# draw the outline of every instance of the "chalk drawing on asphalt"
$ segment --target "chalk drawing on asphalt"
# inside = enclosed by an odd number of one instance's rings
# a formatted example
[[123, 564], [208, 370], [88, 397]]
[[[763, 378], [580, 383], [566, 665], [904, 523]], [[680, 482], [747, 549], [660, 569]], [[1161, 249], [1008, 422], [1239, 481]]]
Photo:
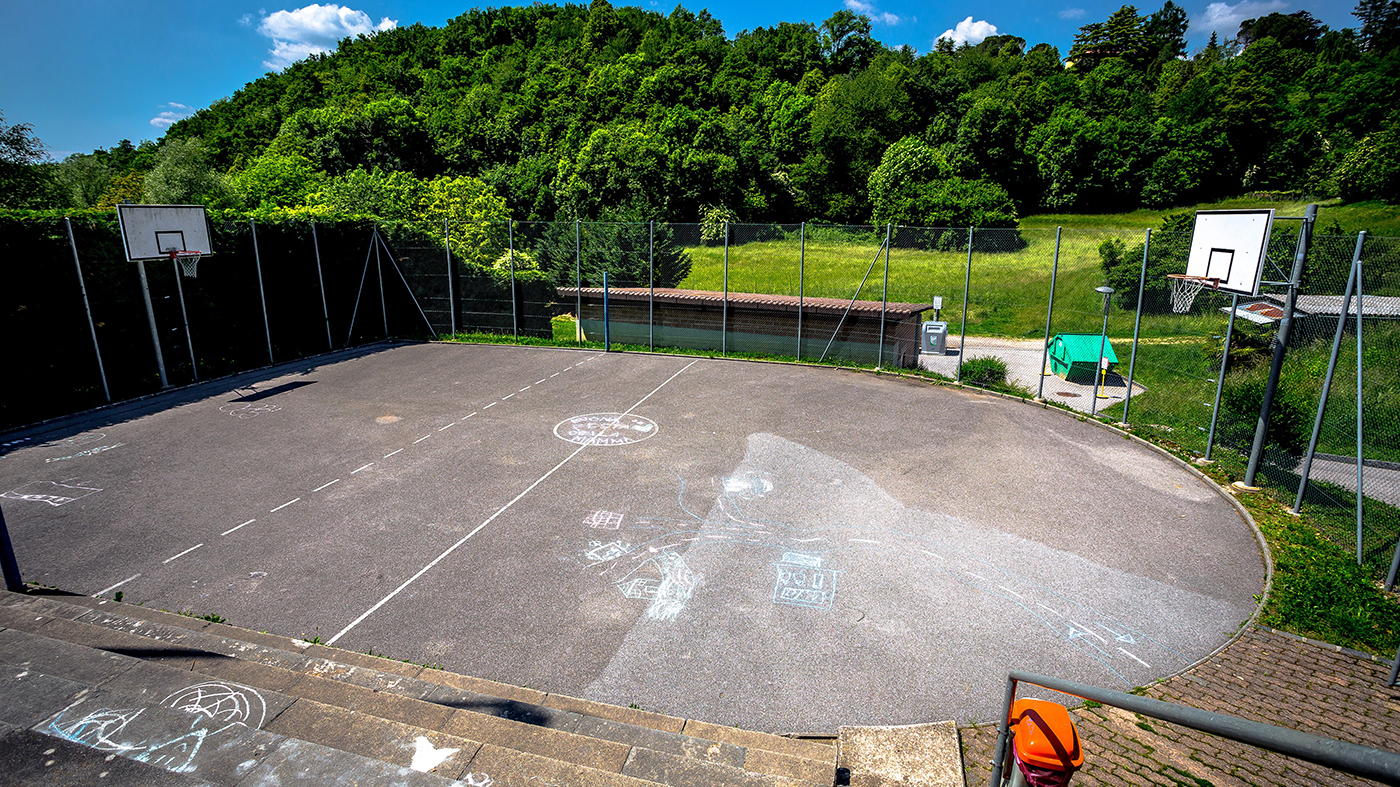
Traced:
[[242, 403], [232, 402], [219, 407], [220, 411], [238, 419], [247, 419], [256, 417], [262, 414], [280, 411], [281, 407], [277, 405], [268, 403], [256, 403], [248, 402]]
[[112, 445], [100, 446], [89, 449], [67, 456], [55, 458], [46, 458], [44, 463], [52, 463], [87, 457], [108, 451], [126, 445], [123, 443], [116, 443]]
[[35, 502], [41, 502], [57, 507], [86, 497], [103, 490], [99, 488], [89, 487], [70, 478], [63, 481], [35, 481], [13, 490], [0, 493], [0, 497]]
[[443, 763], [453, 754], [459, 751], [459, 748], [437, 748], [427, 737], [419, 735], [414, 742], [414, 753], [409, 767], [413, 770], [421, 772], [427, 772]]
[[60, 440], [51, 441], [45, 443], [40, 446], [42, 448], [63, 448], [72, 447], [100, 440], [104, 438], [106, 434], [102, 432], [88, 432]]
[[801, 553], [785, 552], [781, 561], [775, 564], [777, 575], [773, 596], [774, 603], [826, 610], [831, 609], [835, 596], [838, 571], [822, 567], [823, 557]]
[[580, 445], [605, 446], [615, 446], [636, 443], [653, 436], [658, 432], [657, 424], [649, 418], [632, 414], [608, 413], [595, 413], [576, 416], [560, 422], [554, 429], [554, 434], [561, 439]]
[[617, 530], [623, 521], [624, 515], [620, 513], [602, 510], [597, 510], [584, 518], [583, 524], [594, 529]]

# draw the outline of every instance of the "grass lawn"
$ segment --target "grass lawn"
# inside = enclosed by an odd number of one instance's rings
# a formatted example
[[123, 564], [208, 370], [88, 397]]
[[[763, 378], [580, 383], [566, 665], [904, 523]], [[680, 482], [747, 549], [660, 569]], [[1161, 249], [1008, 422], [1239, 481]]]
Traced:
[[[1059, 226], [1070, 228], [1157, 228], [1164, 216], [1173, 213], [1231, 209], [1274, 208], [1277, 216], [1303, 216], [1307, 201], [1272, 202], [1241, 197], [1216, 202], [1161, 210], [1140, 209], [1131, 212], [1107, 214], [1040, 214], [1024, 217], [1020, 221], [1021, 228], [1052, 228]], [[1373, 235], [1394, 237], [1400, 235], [1400, 207], [1373, 201], [1345, 204], [1336, 199], [1319, 202], [1318, 220], [1321, 232], [1335, 220], [1346, 233], [1364, 230]]]

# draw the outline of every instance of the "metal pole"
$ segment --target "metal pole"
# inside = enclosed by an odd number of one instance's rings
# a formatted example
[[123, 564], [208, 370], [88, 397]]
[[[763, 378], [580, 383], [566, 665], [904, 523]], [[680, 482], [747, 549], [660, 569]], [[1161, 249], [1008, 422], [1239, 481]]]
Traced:
[[138, 259], [137, 264], [151, 335], [153, 341], [158, 368], [162, 388], [168, 388], [169, 384], [163, 359], [159, 336], [154, 314], [144, 262]]
[[727, 355], [727, 325], [729, 281], [729, 220], [724, 221], [724, 259], [723, 282], [724, 290], [722, 304], [722, 355]]
[[456, 304], [454, 292], [453, 278], [454, 270], [452, 263], [450, 244], [450, 220], [444, 219], [445, 256], [447, 267], [447, 278], [449, 301], [448, 307], [450, 318], [450, 326], [454, 338], [457, 332], [455, 317], [455, 310]]
[[1364, 499], [1363, 472], [1363, 390], [1363, 345], [1362, 341], [1364, 316], [1363, 301], [1363, 273], [1362, 262], [1359, 255], [1356, 261], [1356, 287], [1357, 307], [1356, 330], [1356, 492], [1356, 525], [1357, 559], [1358, 565], [1363, 565], [1363, 503]]
[[1135, 363], [1138, 347], [1143, 306], [1143, 297], [1151, 240], [1151, 228], [1146, 230], [1143, 259], [1139, 283], [1132, 349], [1130, 355], [1130, 367], [1126, 387], [1122, 422], [1126, 427], [1128, 421], [1133, 379], [1135, 371]]
[[180, 305], [185, 334], [192, 367], [192, 373], [195, 381], [199, 381], [197, 370], [197, 363], [193, 349], [182, 285], [181, 280], [181, 269], [179, 263], [172, 257], [172, 267], [177, 287], [177, 294]]
[[108, 402], [112, 401], [105, 372], [90, 306], [75, 241], [70, 219], [66, 216], [64, 220], [67, 231], [78, 277], [78, 280], [93, 343], [100, 377], [102, 382], [105, 397]]
[[1091, 416], [1097, 416], [1097, 401], [1102, 393], [1102, 387], [1106, 379], [1106, 370], [1104, 364], [1105, 346], [1107, 342], [1107, 326], [1110, 303], [1110, 299], [1113, 292], [1111, 288], [1105, 286], [1095, 289], [1103, 294], [1103, 325], [1101, 335], [1101, 345], [1096, 370], [1096, 376], [1100, 378], [1100, 383], [1091, 398]]
[[508, 222], [508, 248], [510, 275], [510, 289], [512, 306], [513, 328], [513, 338], [518, 344], [519, 336], [519, 323], [516, 290], [516, 279], [514, 263], [513, 242], [513, 220]]
[[877, 370], [882, 367], [884, 359], [883, 353], [885, 333], [888, 287], [889, 262], [890, 248], [892, 233], [892, 225], [887, 223], [887, 237], [885, 243], [885, 254], [884, 277], [882, 288], [882, 303], [879, 340], [878, 345], [876, 366]]
[[1011, 711], [1015, 697], [1017, 685], [1017, 681], [1014, 677], [1008, 676], [1004, 696], [1004, 700], [1001, 717], [998, 722], [998, 734], [994, 748], [992, 764], [993, 767], [989, 787], [1002, 787], [1002, 776], [1007, 753], [1009, 735]]
[[259, 288], [262, 311], [269, 354], [270, 365], [275, 363], [270, 335], [270, 330], [266, 305], [265, 295], [255, 223], [253, 219], [249, 220], [255, 258], [255, 263]]
[[379, 286], [379, 291], [381, 298], [381, 312], [383, 323], [384, 335], [387, 340], [389, 337], [389, 332], [387, 324], [387, 305], [386, 305], [380, 248], [384, 241], [378, 232], [376, 223], [374, 237], [375, 242], [374, 249], [377, 275]]
[[799, 362], [802, 358], [802, 341], [803, 337], [802, 330], [805, 287], [805, 221], [800, 224], [799, 278], [799, 297], [797, 319], [797, 352], [796, 357]]
[[576, 294], [577, 298], [576, 313], [576, 343], [581, 347], [583, 339], [582, 325], [581, 272], [581, 253], [580, 222], [576, 218], [575, 225], [576, 257]]
[[610, 351], [609, 312], [609, 289], [608, 272], [604, 269], [602, 278], [603, 298], [602, 302], [603, 314], [603, 324], [604, 346], [605, 353]]
[[1211, 461], [1213, 446], [1218, 420], [1220, 402], [1223, 390], [1223, 380], [1226, 373], [1228, 362], [1228, 356], [1238, 304], [1239, 294], [1232, 294], [1231, 310], [1222, 347], [1222, 359], [1217, 380], [1217, 386], [1212, 407], [1211, 423], [1208, 435], [1208, 440], [1204, 457], [1205, 461]]
[[319, 243], [315, 221], [310, 221], [311, 226], [318, 279], [328, 342], [328, 349], [333, 351], [333, 342], [325, 292], [319, 247]]
[[654, 292], [655, 288], [654, 275], [654, 221], [649, 221], [649, 299], [648, 303], [649, 309], [649, 350], [654, 350]]
[[[1393, 661], [1392, 668], [1387, 681], [1387, 686], [1395, 686], [1400, 678], [1400, 649], [1397, 649], [1396, 657]], [[1392, 576], [1394, 573], [1394, 569], [1392, 569]]]
[[964, 292], [958, 361], [956, 376], [956, 381], [961, 382], [962, 367], [966, 349], [965, 345], [969, 290], [970, 290], [970, 276], [972, 261], [974, 228], [969, 228]]
[[0, 568], [3, 572], [5, 583], [8, 590], [15, 593], [24, 593], [25, 590], [2, 510], [0, 510]]
[[1046, 366], [1048, 362], [1048, 349], [1052, 324], [1053, 309], [1059, 257], [1061, 245], [1062, 227], [1057, 227], [1055, 247], [1049, 298], [1047, 309], [1047, 315], [1044, 344], [1042, 355], [1042, 367], [1036, 401], [1044, 401], [1043, 391]]
[[371, 243], [370, 247], [367, 251], [366, 259], [362, 271], [362, 278], [357, 292], [357, 296], [354, 308], [352, 310], [352, 317], [347, 335], [347, 341], [345, 346], [348, 347], [353, 336], [353, 330], [362, 296], [364, 284], [367, 278], [368, 263], [372, 252], [377, 248], [377, 244], [373, 241], [377, 234], [371, 236]]
[[1344, 294], [1328, 364], [1308, 448], [1301, 471], [1299, 484], [1292, 512], [1296, 514], [1301, 510], [1320, 433], [1325, 408], [1328, 400], [1346, 323], [1348, 319], [1358, 271], [1358, 265], [1366, 233], [1364, 231], [1359, 234]]
[[1233, 483], [1235, 487], [1256, 491], [1255, 478], [1262, 455], [1274, 398], [1285, 355], [1303, 269], [1317, 212], [1317, 204], [1308, 204], [1301, 224], [1289, 284], [1284, 313], [1274, 340], [1273, 355], [1268, 379], [1257, 423], [1250, 456], [1244, 480]]

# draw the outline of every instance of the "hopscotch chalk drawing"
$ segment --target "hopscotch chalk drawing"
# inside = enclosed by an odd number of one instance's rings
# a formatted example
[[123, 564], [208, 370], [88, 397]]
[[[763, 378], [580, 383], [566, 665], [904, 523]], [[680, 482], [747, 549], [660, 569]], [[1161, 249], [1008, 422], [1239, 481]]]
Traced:
[[837, 571], [822, 568], [823, 559], [819, 556], [800, 553], [786, 552], [779, 563], [775, 564], [777, 575], [773, 598], [774, 603], [827, 610], [831, 609], [836, 589]]
[[59, 713], [47, 726], [46, 731], [58, 737], [102, 751], [108, 751], [178, 773], [189, 773], [198, 769], [194, 761], [207, 739], [235, 728], [259, 728], [266, 717], [266, 704], [260, 694], [251, 688], [220, 682], [204, 682], [173, 692], [160, 702], [159, 707], [192, 715], [189, 731], [172, 736], [147, 713], [149, 708], [103, 708], [69, 719], [69, 711], [79, 703]]
[[558, 438], [580, 445], [615, 446], [636, 443], [653, 436], [658, 430], [656, 423], [650, 419], [632, 414], [608, 413], [596, 413], [569, 418], [556, 425], [554, 432]]
[[595, 529], [617, 530], [621, 524], [624, 516], [623, 514], [609, 511], [597, 510], [584, 519], [583, 524]]
[[279, 405], [264, 403], [241, 403], [233, 402], [224, 405], [219, 408], [221, 412], [224, 412], [233, 417], [241, 419], [253, 418], [264, 413], [276, 412], [281, 410]]
[[52, 481], [35, 481], [11, 491], [0, 493], [0, 498], [5, 498], [46, 503], [52, 506], [61, 506], [103, 490], [99, 488], [86, 487], [70, 478], [62, 482]]
[[73, 454], [68, 456], [56, 458], [49, 458], [45, 459], [45, 463], [59, 462], [96, 455], [125, 445], [124, 443], [117, 443], [112, 445], [100, 446]]

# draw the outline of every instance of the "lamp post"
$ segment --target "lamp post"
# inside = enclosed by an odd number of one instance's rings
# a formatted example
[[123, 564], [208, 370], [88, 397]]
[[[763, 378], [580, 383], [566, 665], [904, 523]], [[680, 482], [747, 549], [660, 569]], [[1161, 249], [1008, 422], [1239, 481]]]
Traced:
[[1097, 407], [1097, 401], [1102, 395], [1103, 383], [1106, 379], [1106, 369], [1104, 369], [1104, 358], [1107, 339], [1107, 323], [1111, 296], [1114, 292], [1113, 288], [1106, 286], [1100, 286], [1095, 290], [1103, 295], [1103, 324], [1101, 332], [1101, 340], [1098, 364], [1096, 371], [1100, 379], [1098, 389], [1091, 398], [1091, 415], [1096, 415]]

